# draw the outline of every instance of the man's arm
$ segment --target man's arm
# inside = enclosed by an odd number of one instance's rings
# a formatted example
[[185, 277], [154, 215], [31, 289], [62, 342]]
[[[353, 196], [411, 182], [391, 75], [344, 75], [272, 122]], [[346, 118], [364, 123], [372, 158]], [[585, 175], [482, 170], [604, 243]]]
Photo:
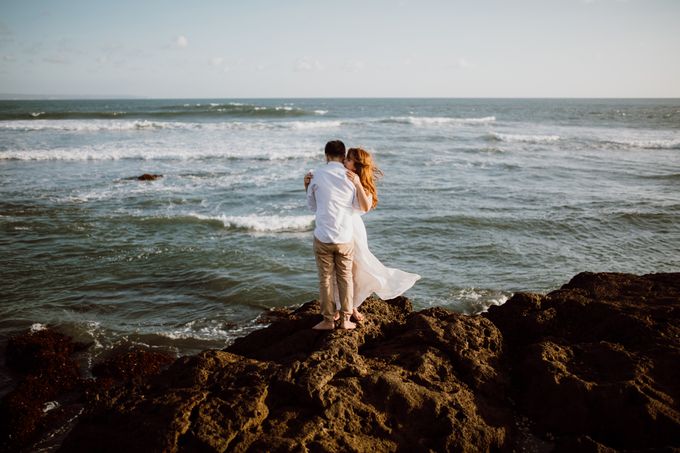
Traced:
[[306, 188], [306, 192], [307, 204], [308, 208], [313, 212], [316, 212], [317, 205], [316, 200], [315, 194], [316, 188], [316, 184], [309, 184]]
[[355, 197], [361, 211], [365, 213], [370, 210], [371, 206], [371, 200], [364, 190], [363, 186], [360, 181], [359, 176], [355, 173], [348, 170], [346, 174], [355, 187]]

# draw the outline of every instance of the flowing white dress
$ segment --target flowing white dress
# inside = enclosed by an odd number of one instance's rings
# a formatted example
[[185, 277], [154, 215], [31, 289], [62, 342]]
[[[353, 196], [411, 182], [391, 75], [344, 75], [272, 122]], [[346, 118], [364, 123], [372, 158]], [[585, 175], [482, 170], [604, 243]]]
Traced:
[[[366, 231], [361, 212], [355, 210], [352, 216], [354, 249], [353, 272], [353, 286], [354, 292], [353, 307], [357, 308], [373, 293], [377, 294], [381, 299], [386, 300], [398, 297], [415, 284], [421, 277], [421, 275], [405, 272], [398, 269], [385, 267], [369, 250]], [[340, 310], [339, 297], [336, 284], [334, 294], [337, 310]]]

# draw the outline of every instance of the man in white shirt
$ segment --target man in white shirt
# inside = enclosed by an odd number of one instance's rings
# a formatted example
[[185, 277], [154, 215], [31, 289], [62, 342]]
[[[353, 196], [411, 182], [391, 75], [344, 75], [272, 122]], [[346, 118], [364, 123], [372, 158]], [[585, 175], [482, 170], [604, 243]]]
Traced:
[[312, 328], [319, 330], [332, 330], [335, 325], [336, 306], [333, 300], [333, 279], [337, 281], [341, 310], [340, 329], [354, 329], [357, 325], [349, 320], [353, 310], [353, 295], [352, 266], [354, 251], [352, 222], [351, 218], [353, 209], [359, 207], [355, 184], [348, 178], [346, 169], [343, 164], [345, 156], [345, 144], [341, 141], [335, 140], [327, 143], [325, 148], [326, 164], [316, 169], [308, 185], [305, 179], [308, 207], [315, 212], [316, 226], [314, 232], [314, 250], [319, 276], [321, 312], [324, 319]]

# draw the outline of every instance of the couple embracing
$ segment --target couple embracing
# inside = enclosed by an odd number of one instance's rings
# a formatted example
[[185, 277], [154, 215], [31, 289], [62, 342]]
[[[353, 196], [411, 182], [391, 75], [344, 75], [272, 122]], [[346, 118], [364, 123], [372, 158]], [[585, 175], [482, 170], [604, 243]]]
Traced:
[[333, 330], [337, 320], [341, 329], [352, 329], [365, 318], [358, 309], [362, 302], [373, 293], [386, 300], [399, 296], [416, 282], [420, 276], [384, 266], [369, 250], [366, 230], [361, 216], [377, 206], [378, 201], [375, 180], [381, 173], [374, 164], [371, 154], [360, 148], [350, 148], [347, 153], [343, 141], [335, 140], [327, 143], [325, 148], [326, 164], [305, 175], [304, 180], [308, 207], [315, 212], [314, 249], [319, 278], [321, 313], [324, 319], [312, 328], [319, 330]]

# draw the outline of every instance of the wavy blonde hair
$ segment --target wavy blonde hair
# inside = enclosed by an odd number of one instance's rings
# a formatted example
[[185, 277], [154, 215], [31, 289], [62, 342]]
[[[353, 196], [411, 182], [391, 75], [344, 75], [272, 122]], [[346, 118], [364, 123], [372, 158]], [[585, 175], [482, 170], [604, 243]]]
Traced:
[[372, 198], [372, 204], [371, 209], [374, 209], [378, 203], [378, 197], [376, 185], [377, 180], [383, 176], [383, 172], [377, 167], [373, 161], [372, 155], [367, 151], [361, 148], [350, 148], [347, 152], [347, 157], [353, 156], [352, 157], [355, 163], [356, 172], [364, 189]]

